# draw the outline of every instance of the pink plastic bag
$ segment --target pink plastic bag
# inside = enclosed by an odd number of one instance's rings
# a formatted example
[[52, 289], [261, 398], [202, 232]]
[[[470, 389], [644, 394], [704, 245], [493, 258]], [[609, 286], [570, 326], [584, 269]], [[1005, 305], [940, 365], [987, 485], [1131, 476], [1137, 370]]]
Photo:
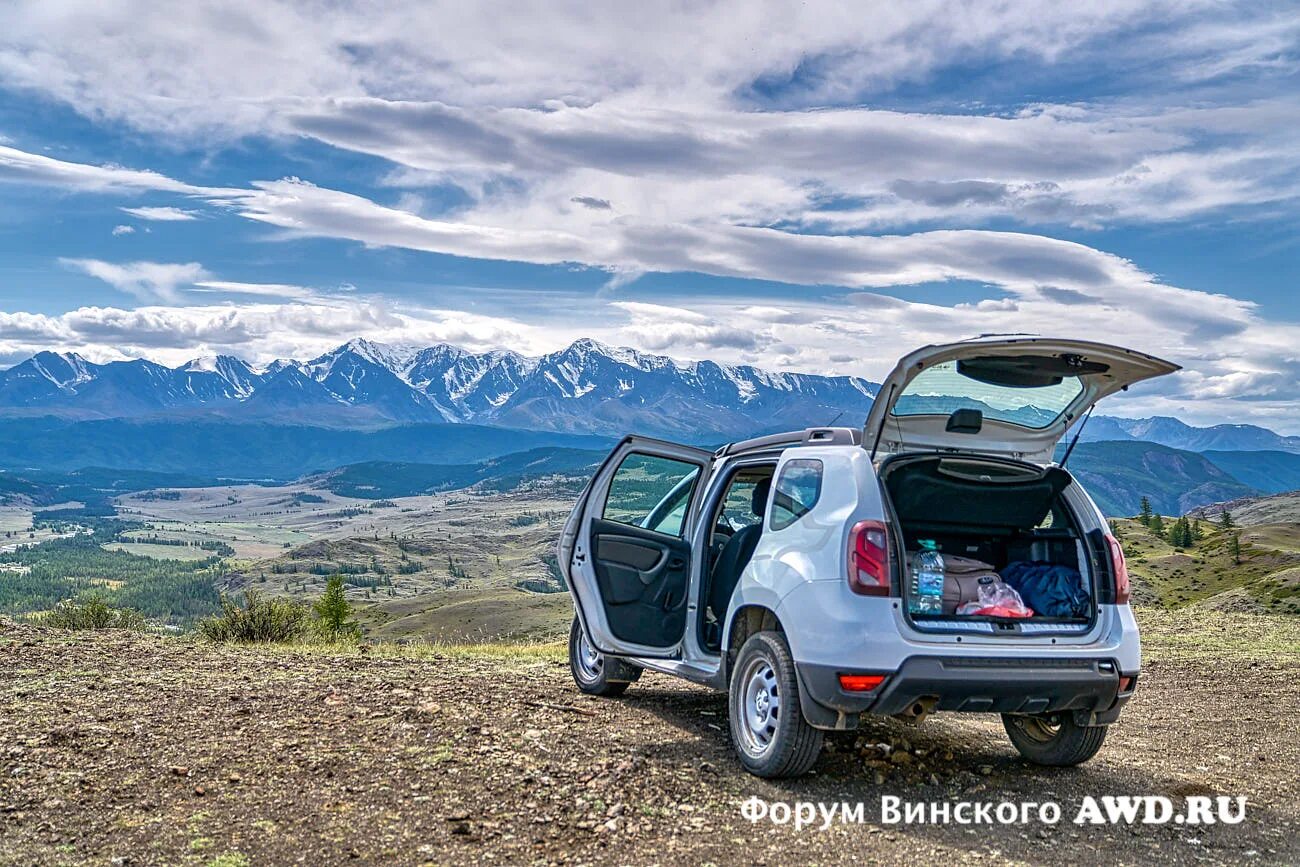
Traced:
[[1033, 611], [1026, 606], [1017, 591], [1001, 580], [997, 580], [987, 584], [981, 584], [979, 588], [979, 600], [962, 604], [957, 610], [956, 614], [970, 616], [990, 616], [1014, 618], [1025, 618], [1033, 616]]

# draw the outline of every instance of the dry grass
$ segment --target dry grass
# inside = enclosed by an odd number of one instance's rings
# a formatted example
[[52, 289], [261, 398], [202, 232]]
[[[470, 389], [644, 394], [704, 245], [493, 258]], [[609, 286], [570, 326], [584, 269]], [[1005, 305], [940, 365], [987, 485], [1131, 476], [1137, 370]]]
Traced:
[[1188, 607], [1172, 610], [1149, 606], [1135, 606], [1134, 611], [1140, 626], [1144, 661], [1174, 659], [1217, 660], [1223, 662], [1263, 661], [1300, 663], [1300, 618], [1290, 615], [1256, 614], [1220, 611], [1196, 607]]
[[308, 638], [292, 643], [260, 645], [251, 649], [282, 655], [305, 657], [333, 656], [351, 658], [368, 657], [386, 659], [430, 660], [443, 659], [470, 660], [478, 659], [529, 662], [535, 661], [562, 662], [566, 659], [567, 645], [563, 642], [475, 643], [450, 643], [416, 640], [399, 643], [391, 642], [370, 643], [352, 642], [332, 642], [317, 638]]

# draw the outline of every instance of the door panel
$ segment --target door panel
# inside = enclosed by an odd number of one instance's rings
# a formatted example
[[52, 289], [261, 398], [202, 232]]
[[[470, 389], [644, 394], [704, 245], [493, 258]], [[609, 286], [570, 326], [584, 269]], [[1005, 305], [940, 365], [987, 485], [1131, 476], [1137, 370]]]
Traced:
[[693, 559], [689, 539], [711, 453], [702, 449], [630, 436], [619, 444], [597, 471], [565, 528], [559, 547], [577, 612], [590, 643], [601, 652], [627, 656], [671, 658], [677, 654], [686, 629], [688, 588]]
[[684, 632], [690, 560], [690, 545], [682, 539], [609, 521], [600, 520], [593, 523], [594, 566], [597, 582], [611, 632], [617, 639], [644, 645], [667, 645], [675, 643]]

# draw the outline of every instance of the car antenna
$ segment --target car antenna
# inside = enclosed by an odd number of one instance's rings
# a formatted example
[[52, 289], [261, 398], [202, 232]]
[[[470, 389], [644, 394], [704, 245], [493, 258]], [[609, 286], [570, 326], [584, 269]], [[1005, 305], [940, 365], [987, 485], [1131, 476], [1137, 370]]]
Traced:
[[846, 410], [842, 410], [834, 416], [827, 424], [823, 425], [823, 427], [830, 427], [843, 416]]
[[1090, 417], [1095, 404], [1088, 407], [1088, 409], [1078, 427], [1075, 435], [1058, 465], [1063, 468], [1067, 462], [1072, 452], [1079, 441], [1082, 432]]

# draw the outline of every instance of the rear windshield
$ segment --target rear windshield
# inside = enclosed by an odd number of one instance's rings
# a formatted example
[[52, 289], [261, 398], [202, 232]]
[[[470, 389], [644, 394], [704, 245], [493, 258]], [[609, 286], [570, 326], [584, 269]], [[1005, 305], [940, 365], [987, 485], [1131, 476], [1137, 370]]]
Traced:
[[1004, 382], [997, 383], [975, 378], [960, 369], [956, 360], [938, 364], [917, 374], [894, 403], [893, 414], [897, 416], [948, 415], [959, 409], [979, 410], [985, 419], [1007, 422], [1034, 429], [1044, 428], [1052, 424], [1084, 389], [1079, 377], [1067, 375], [1039, 378], [1029, 377], [1025, 384], [1007, 384], [1015, 379], [1005, 371], [998, 372]]

